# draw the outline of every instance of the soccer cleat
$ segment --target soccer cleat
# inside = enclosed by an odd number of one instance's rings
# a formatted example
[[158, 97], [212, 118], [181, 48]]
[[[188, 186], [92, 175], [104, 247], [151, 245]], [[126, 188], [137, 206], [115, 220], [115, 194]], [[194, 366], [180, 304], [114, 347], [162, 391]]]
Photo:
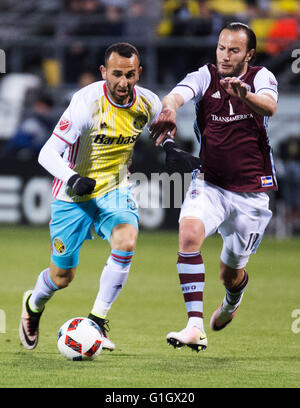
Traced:
[[236, 305], [231, 305], [226, 302], [226, 306], [225, 303], [224, 305], [226, 297], [222, 303], [219, 307], [212, 315], [210, 322], [210, 328], [215, 331], [219, 331], [226, 327], [233, 319], [235, 316], [242, 299], [243, 294], [239, 301]]
[[191, 328], [186, 328], [178, 332], [170, 332], [166, 337], [167, 343], [175, 348], [180, 348], [184, 346], [188, 346], [189, 347], [197, 352], [201, 350], [205, 350], [207, 347], [207, 338], [205, 333], [201, 331], [198, 327], [195, 326]]
[[28, 301], [33, 291], [29, 290], [23, 294], [22, 313], [19, 328], [19, 336], [22, 343], [25, 348], [29, 349], [33, 349], [37, 346], [38, 342], [39, 327], [39, 323], [42, 312], [38, 313], [32, 312], [29, 307]]
[[102, 345], [103, 343], [102, 349], [106, 349], [110, 351], [112, 351], [115, 349], [115, 345], [109, 338], [107, 334], [107, 333], [110, 329], [109, 328], [108, 322], [109, 324], [109, 320], [98, 317], [90, 313], [88, 316], [88, 318], [92, 320], [99, 326], [103, 339]]

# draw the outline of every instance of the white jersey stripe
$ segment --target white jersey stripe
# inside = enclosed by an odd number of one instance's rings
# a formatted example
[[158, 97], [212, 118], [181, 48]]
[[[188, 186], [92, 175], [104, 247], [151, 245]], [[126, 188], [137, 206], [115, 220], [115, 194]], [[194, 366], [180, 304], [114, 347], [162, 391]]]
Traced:
[[55, 195], [56, 198], [58, 194], [61, 187], [63, 183], [63, 181], [59, 181]]
[[52, 193], [54, 197], [56, 197], [55, 192], [56, 192], [56, 188], [59, 181], [57, 178], [54, 178], [52, 188]]

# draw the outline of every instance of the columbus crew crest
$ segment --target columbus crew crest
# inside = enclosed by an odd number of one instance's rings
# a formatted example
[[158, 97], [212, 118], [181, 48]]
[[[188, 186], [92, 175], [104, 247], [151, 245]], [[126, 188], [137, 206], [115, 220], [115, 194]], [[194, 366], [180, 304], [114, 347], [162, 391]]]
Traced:
[[139, 115], [134, 119], [133, 123], [134, 127], [138, 130], [142, 130], [148, 121], [148, 118], [144, 115]]
[[66, 249], [64, 242], [58, 238], [55, 238], [53, 241], [53, 245], [57, 253], [61, 254], [65, 253]]

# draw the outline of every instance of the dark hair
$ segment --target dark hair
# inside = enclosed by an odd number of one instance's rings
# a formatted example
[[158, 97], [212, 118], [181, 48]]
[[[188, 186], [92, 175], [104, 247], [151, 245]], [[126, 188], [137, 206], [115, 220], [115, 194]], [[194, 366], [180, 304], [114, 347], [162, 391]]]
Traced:
[[246, 34], [248, 39], [247, 46], [247, 52], [248, 52], [254, 48], [255, 52], [251, 60], [255, 58], [257, 42], [256, 36], [253, 30], [247, 25], [243, 23], [239, 22], [231, 22], [221, 29], [219, 34], [225, 29], [236, 32], [240, 31], [244, 31]]
[[130, 58], [131, 56], [135, 54], [140, 62], [140, 56], [138, 51], [136, 47], [128, 43], [124, 42], [120, 42], [111, 45], [106, 49], [104, 58], [105, 66], [107, 65], [107, 62], [111, 54], [114, 52], [118, 53], [121, 56], [126, 58]]

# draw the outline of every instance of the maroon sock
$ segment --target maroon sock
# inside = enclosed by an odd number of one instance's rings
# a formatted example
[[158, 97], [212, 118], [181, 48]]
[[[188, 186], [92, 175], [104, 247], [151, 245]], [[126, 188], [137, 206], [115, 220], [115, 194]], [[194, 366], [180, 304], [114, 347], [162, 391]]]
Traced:
[[186, 253], [178, 252], [177, 268], [180, 281], [181, 288], [184, 298], [186, 309], [188, 314], [188, 318], [195, 317], [203, 318], [203, 292], [205, 280], [205, 270], [201, 253], [199, 251], [191, 253]]

